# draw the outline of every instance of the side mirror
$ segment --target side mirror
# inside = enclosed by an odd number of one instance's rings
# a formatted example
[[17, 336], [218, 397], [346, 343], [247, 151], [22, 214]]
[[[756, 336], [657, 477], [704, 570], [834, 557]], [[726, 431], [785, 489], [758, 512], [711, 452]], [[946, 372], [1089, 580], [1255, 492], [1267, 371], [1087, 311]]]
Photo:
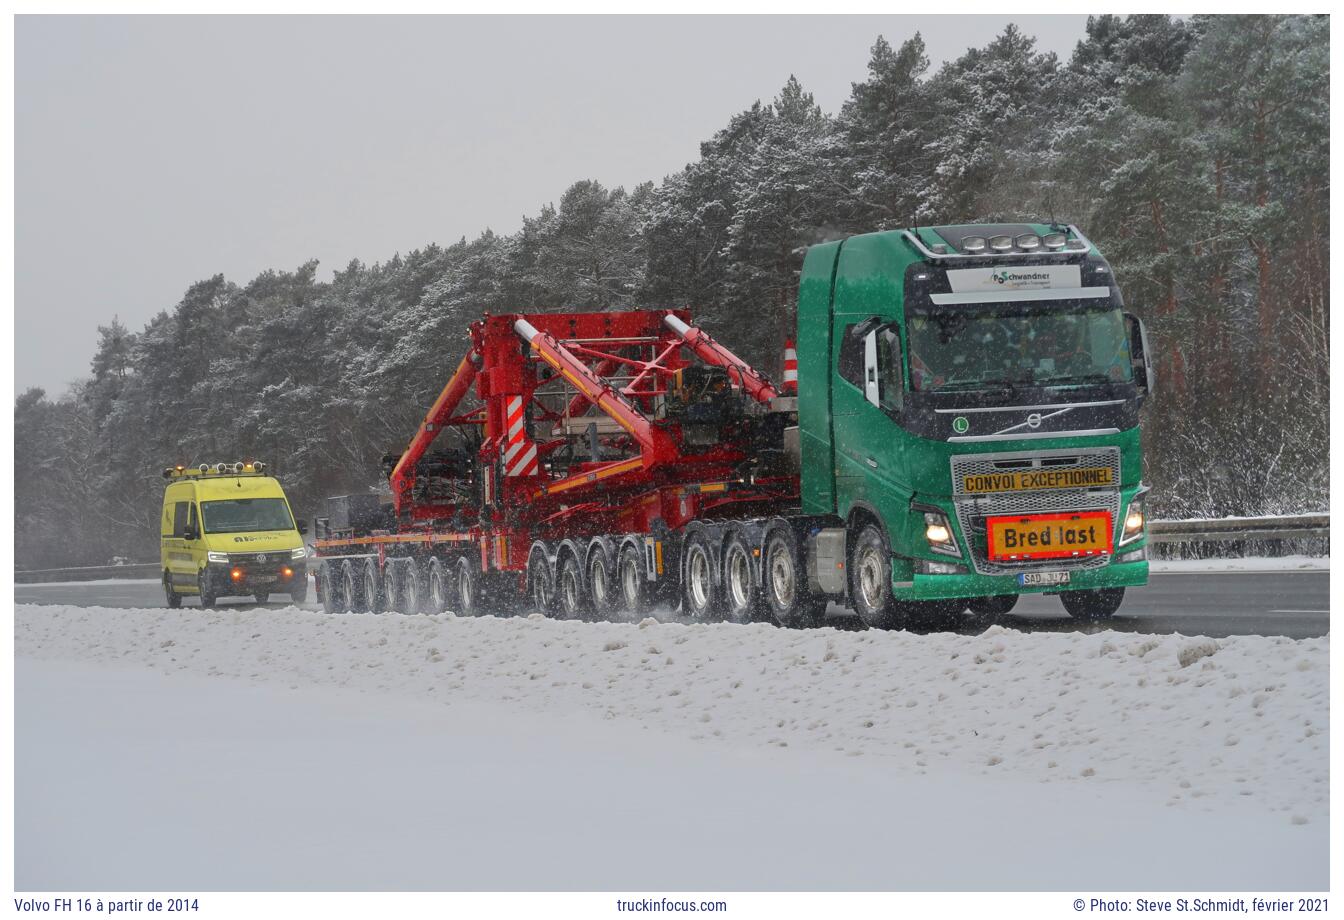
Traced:
[[301, 535], [306, 535], [308, 531], [307, 523], [301, 520], [296, 522], [296, 526], [297, 532]]
[[195, 528], [189, 526], [183, 529], [183, 539], [190, 541], [194, 541], [199, 538], [199, 534]]
[[1129, 339], [1133, 375], [1140, 392], [1146, 396], [1152, 396], [1155, 390], [1156, 375], [1145, 325], [1141, 319], [1133, 314], [1125, 313], [1124, 317]]

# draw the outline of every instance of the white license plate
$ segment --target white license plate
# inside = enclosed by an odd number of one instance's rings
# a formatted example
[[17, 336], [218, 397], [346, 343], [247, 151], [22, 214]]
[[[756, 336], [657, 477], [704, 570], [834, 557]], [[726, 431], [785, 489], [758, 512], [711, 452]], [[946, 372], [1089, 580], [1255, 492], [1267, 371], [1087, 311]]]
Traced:
[[269, 583], [277, 580], [277, 576], [273, 575], [254, 575], [249, 577], [249, 580], [254, 583]]
[[1042, 572], [1022, 573], [1017, 576], [1019, 584], [1024, 587], [1064, 585], [1070, 583], [1070, 572]]

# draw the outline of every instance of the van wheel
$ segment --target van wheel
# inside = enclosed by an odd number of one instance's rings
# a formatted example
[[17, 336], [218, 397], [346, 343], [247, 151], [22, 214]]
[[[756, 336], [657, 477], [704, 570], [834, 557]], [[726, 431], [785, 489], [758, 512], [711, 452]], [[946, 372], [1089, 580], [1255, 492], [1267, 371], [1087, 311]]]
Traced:
[[293, 582], [289, 594], [292, 603], [296, 604], [302, 604], [307, 601], [308, 593], [308, 577], [306, 573], [298, 577], [297, 581]]
[[763, 593], [773, 618], [782, 627], [806, 628], [818, 625], [825, 614], [826, 598], [812, 596], [807, 584], [797, 539], [791, 527], [780, 523], [767, 532], [763, 555]]
[[211, 608], [215, 606], [217, 602], [218, 596], [215, 589], [212, 584], [212, 580], [208, 569], [203, 569], [198, 576], [198, 590], [202, 608]]
[[182, 601], [182, 596], [174, 591], [172, 587], [169, 574], [165, 573], [164, 580], [164, 587], [167, 606], [172, 609], [177, 609], [181, 607]]

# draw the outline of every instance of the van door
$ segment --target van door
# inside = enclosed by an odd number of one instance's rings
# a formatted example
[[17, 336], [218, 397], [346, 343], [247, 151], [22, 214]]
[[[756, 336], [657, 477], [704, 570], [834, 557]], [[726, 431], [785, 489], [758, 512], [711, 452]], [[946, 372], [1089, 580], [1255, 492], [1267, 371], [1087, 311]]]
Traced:
[[[181, 489], [170, 489], [165, 500], [163, 521], [161, 527], [167, 531], [163, 535], [163, 550], [164, 562], [175, 589], [182, 593], [184, 589], [196, 589], [199, 567], [204, 559], [204, 541], [199, 539], [199, 526], [193, 493], [189, 486]], [[185, 538], [188, 531], [197, 532], [198, 539], [190, 541]]]

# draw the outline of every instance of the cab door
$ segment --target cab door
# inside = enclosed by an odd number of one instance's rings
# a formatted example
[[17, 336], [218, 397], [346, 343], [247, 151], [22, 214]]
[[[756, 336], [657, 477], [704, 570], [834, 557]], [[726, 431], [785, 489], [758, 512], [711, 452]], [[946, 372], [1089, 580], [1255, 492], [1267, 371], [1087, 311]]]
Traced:
[[166, 493], [161, 524], [161, 538], [163, 562], [174, 588], [181, 593], [189, 593], [196, 588], [199, 569], [204, 562], [204, 542], [200, 537], [200, 526], [197, 514], [194, 492], [188, 484], [180, 488], [170, 488]]

